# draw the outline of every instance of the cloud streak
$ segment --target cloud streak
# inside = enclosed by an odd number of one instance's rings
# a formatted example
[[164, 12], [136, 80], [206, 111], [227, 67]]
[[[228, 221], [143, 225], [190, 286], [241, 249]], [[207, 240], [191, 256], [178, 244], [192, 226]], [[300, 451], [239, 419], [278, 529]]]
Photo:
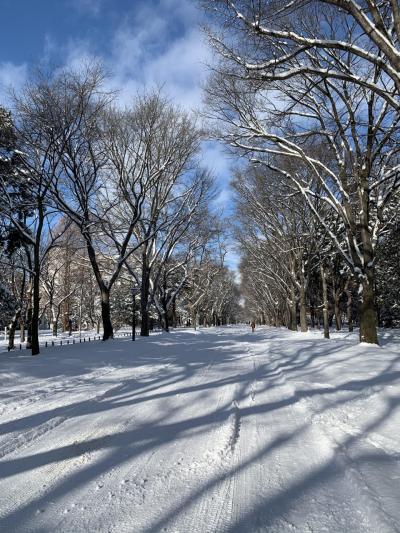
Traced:
[[[199, 108], [202, 100], [201, 85], [206, 79], [206, 64], [210, 58], [210, 53], [198, 25], [198, 12], [192, 1], [162, 0], [157, 5], [146, 3], [139, 4], [135, 12], [125, 17], [115, 31], [106, 54], [100, 57], [111, 74], [109, 83], [111, 88], [119, 91], [121, 102], [126, 103], [139, 91], [144, 88], [163, 87], [164, 92], [171, 98], [187, 109]], [[91, 42], [78, 41], [68, 43], [67, 63], [74, 67], [96, 55], [91, 48]]]
[[28, 67], [26, 63], [18, 65], [11, 62], [2, 62], [0, 65], [0, 103], [6, 106], [10, 105], [10, 92], [14, 91], [18, 92], [27, 80], [28, 72]]

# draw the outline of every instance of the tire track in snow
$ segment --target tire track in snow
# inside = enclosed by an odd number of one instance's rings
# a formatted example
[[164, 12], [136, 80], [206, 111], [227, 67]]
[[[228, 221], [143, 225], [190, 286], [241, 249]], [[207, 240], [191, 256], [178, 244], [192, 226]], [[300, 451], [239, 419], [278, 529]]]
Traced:
[[[369, 432], [366, 436], [362, 430], [347, 423], [346, 407], [334, 407], [338, 397], [334, 395], [325, 397], [322, 404], [319, 399], [324, 396], [324, 392], [330, 393], [335, 391], [335, 387], [328, 383], [298, 381], [295, 373], [288, 384], [293, 390], [293, 395], [296, 400], [292, 405], [292, 409], [303, 410], [303, 417], [310, 423], [310, 429], [315, 435], [314, 440], [319, 443], [326, 442], [326, 448], [331, 450], [331, 468], [337, 473], [339, 490], [334, 495], [335, 499], [332, 503], [332, 512], [338, 514], [338, 521], [342, 518], [350, 523], [356, 513], [362, 513], [362, 522], [368, 531], [397, 531], [397, 525], [395, 519], [382, 505], [382, 497], [369, 484], [362, 471], [362, 466], [358, 467], [359, 451], [359, 443], [365, 442], [378, 447], [393, 458], [399, 459], [400, 455], [394, 447], [394, 443], [373, 437], [378, 434]], [[350, 408], [354, 409], [354, 401], [363, 401], [364, 396], [370, 397], [370, 393], [364, 391], [361, 400], [357, 395], [348, 399]], [[324, 389], [319, 393], [313, 395], [313, 389]], [[351, 452], [355, 443], [355, 457], [351, 457]], [[282, 380], [287, 383], [286, 378], [283, 374]], [[278, 375], [282, 376], [282, 371], [278, 370]], [[342, 509], [341, 513], [337, 512], [338, 507]], [[306, 396], [309, 390], [311, 396]]]
[[[362, 508], [364, 514], [363, 518], [369, 525], [373, 531], [398, 531], [398, 522], [382, 505], [381, 495], [375, 492], [373, 488], [369, 485], [368, 479], [364, 476], [361, 470], [355, 466], [349, 450], [346, 444], [341, 442], [332, 435], [322, 429], [327, 439], [334, 450], [335, 461], [342, 473], [345, 483], [345, 487], [348, 492], [346, 500], [356, 501]], [[387, 528], [383, 529], [384, 524]]]
[[[192, 518], [188, 520], [179, 521], [177, 526], [179, 531], [202, 532], [206, 531], [222, 533], [229, 530], [234, 516], [236, 501], [235, 495], [237, 491], [237, 479], [232, 473], [241, 460], [241, 453], [239, 445], [242, 421], [240, 404], [242, 387], [237, 384], [229, 387], [225, 386], [226, 391], [232, 399], [229, 415], [225, 424], [223, 424], [216, 435], [216, 440], [220, 442], [218, 453], [214, 454], [213, 468], [206, 478], [202, 480], [203, 487], [209, 487], [204, 493], [200, 486], [196, 488], [199, 496], [192, 502], [193, 510], [189, 511]], [[246, 369], [250, 359], [246, 356], [237, 358], [237, 363], [241, 366], [245, 365], [242, 374], [247, 374]], [[174, 532], [175, 521], [167, 522]], [[254, 369], [255, 361], [251, 360], [250, 366]], [[199, 523], [198, 516], [203, 517], [203, 521]], [[247, 389], [252, 382], [250, 380], [246, 387]], [[199, 464], [199, 469], [204, 469]], [[249, 353], [248, 348], [244, 352]], [[209, 468], [210, 464], [204, 466]], [[254, 397], [251, 401], [255, 401]]]
[[[217, 492], [210, 500], [207, 494], [191, 502], [189, 489], [193, 492], [200, 490], [202, 485], [212, 475], [222, 475], [226, 468], [226, 464], [230, 462], [239, 434], [237, 411], [232, 401], [232, 385], [227, 384], [217, 389], [218, 395], [214, 406], [208, 398], [208, 403], [213, 406], [213, 411], [217, 412], [231, 402], [231, 408], [225, 422], [216, 426], [202, 438], [206, 448], [199, 458], [196, 454], [193, 458], [188, 457], [187, 445], [181, 444], [166, 461], [165, 450], [159, 449], [152, 457], [152, 464], [149, 471], [158, 471], [156, 478], [152, 480], [150, 474], [145, 497], [148, 504], [157, 503], [158, 509], [158, 519], [160, 514], [166, 516], [165, 521], [161, 520], [158, 525], [151, 528], [138, 526], [137, 531], [163, 531], [162, 524], [168, 525], [164, 530], [175, 530], [174, 525], [178, 519], [177, 530], [188, 532], [204, 531], [204, 522], [208, 523], [207, 530], [212, 531], [223, 531], [220, 527], [214, 525], [224, 523], [224, 516], [231, 497], [231, 491], [225, 483], [216, 488]], [[180, 499], [188, 498], [188, 508], [195, 507], [200, 512], [185, 512], [185, 517], [180, 514], [181, 508], [175, 512], [171, 511], [171, 503], [169, 495], [165, 493], [167, 487], [173, 487], [173, 491], [180, 495]], [[214, 365], [215, 359], [191, 383], [195, 384], [206, 375]], [[132, 531], [129, 527], [124, 529], [120, 524], [115, 524], [110, 531]], [[196, 440], [195, 452], [200, 449]], [[139, 475], [147, 476], [146, 469]], [[204, 521], [198, 521], [198, 516], [204, 517]], [[221, 501], [226, 501], [226, 506], [221, 506]]]
[[[92, 442], [97, 441], [121, 431], [132, 423], [134, 415], [108, 427], [105, 418], [97, 416], [86, 428], [86, 432], [78, 434], [80, 439], [70, 442], [61, 434], [59, 438], [47, 439], [46, 443], [51, 441], [51, 447], [49, 451], [45, 445], [43, 451], [36, 450], [35, 456], [58, 450], [58, 446], [65, 449], [65, 458], [61, 455], [55, 463], [51, 462], [38, 466], [37, 479], [43, 480], [38, 492], [37, 481], [35, 486], [29, 486], [23, 482], [24, 498], [26, 504], [22, 509], [18, 507], [18, 498], [14, 497], [12, 491], [4, 497], [1, 511], [2, 519], [7, 531], [12, 531], [11, 526], [18, 515], [19, 524], [31, 524], [34, 516], [39, 520], [44, 517], [48, 507], [57, 505], [57, 492], [64, 482], [68, 482], [72, 475], [79, 475], [82, 471], [82, 465], [87, 465], [93, 461], [95, 455], [105, 453], [102, 449], [93, 449]], [[109, 391], [105, 392], [89, 400], [95, 402]], [[21, 493], [21, 487], [17, 485], [12, 487], [16, 493]], [[56, 528], [57, 531], [79, 531], [79, 528], [68, 530]], [[70, 505], [78, 510], [79, 506], [76, 502]], [[34, 531], [43, 531], [48, 529], [40, 527]], [[66, 416], [62, 422], [67, 423], [70, 419]], [[55, 430], [61, 425], [59, 424], [49, 430]], [[65, 508], [59, 512], [62, 516]], [[23, 525], [23, 531], [27, 530]]]
[[[111, 393], [121, 387], [121, 383], [108, 388], [104, 391], [93, 396], [71, 407], [67, 406], [63, 408], [59, 404], [54, 408], [58, 410], [61, 407], [62, 414], [50, 417], [47, 421], [24, 432], [20, 432], [15, 436], [10, 435], [10, 437], [0, 444], [0, 459], [1, 459], [12, 453], [29, 447], [39, 439], [79, 413], [89, 410], [90, 406], [100, 401]], [[108, 375], [121, 369], [117, 367], [112, 370], [98, 375], [100, 377]], [[88, 377], [88, 382], [92, 381]], [[30, 416], [35, 416], [35, 414], [31, 414]], [[11, 423], [14, 421], [10, 421], [6, 423]], [[60, 400], [60, 399], [57, 400], [57, 404]]]
[[[107, 531], [132, 531], [131, 526], [126, 529], [119, 522], [113, 523], [112, 518], [112, 510], [108, 505], [127, 506], [127, 512], [128, 517], [133, 505], [142, 505], [146, 502], [150, 505], [161, 505], [166, 486], [173, 485], [174, 491], [178, 490], [175, 484], [180, 482], [180, 475], [185, 479], [195, 479], [206, 470], [215, 467], [216, 462], [221, 461], [212, 453], [206, 453], [201, 461], [196, 460], [188, 464], [185, 460], [186, 448], [179, 452], [179, 448], [171, 454], [170, 448], [166, 457], [163, 447], [159, 447], [143, 459], [139, 459], [127, 469], [119, 466], [105, 473], [91, 483], [85, 491], [83, 498], [89, 508], [94, 508], [98, 499], [98, 489], [104, 492], [107, 503], [105, 509], [109, 509], [111, 513], [106, 519], [111, 519], [111, 526], [108, 520]], [[76, 508], [71, 506], [71, 514], [64, 516], [57, 529], [76, 531], [82, 530], [82, 524], [74, 519], [72, 511]], [[191, 381], [184, 387], [191, 387], [204, 380], [204, 376], [209, 372], [216, 362], [217, 356], [191, 377]], [[217, 403], [217, 409], [225, 403], [225, 395], [219, 395]], [[167, 384], [162, 389], [173, 390], [177, 383]], [[154, 415], [153, 407], [148, 407], [148, 418]], [[151, 402], [161, 402], [165, 401], [161, 398], [151, 400]], [[142, 418], [141, 425], [146, 420]], [[145, 395], [142, 400], [147, 400]], [[158, 472], [155, 476], [154, 471]]]
[[[194, 470], [195, 478], [202, 475], [203, 477], [194, 488], [200, 495], [191, 503], [192, 509], [186, 509], [191, 518], [179, 517], [179, 530], [196, 533], [205, 531], [216, 532], [222, 532], [227, 530], [232, 518], [233, 494], [235, 483], [235, 479], [228, 473], [234, 459], [235, 450], [239, 435], [239, 420], [235, 414], [230, 416], [228, 437], [225, 434], [225, 442], [217, 453], [212, 453], [211, 460], [198, 461]], [[202, 486], [207, 486], [211, 477], [219, 480], [207, 491], [203, 493]], [[174, 530], [174, 519], [167, 524]], [[200, 523], [198, 518], [202, 516], [203, 520]], [[208, 474], [204, 477], [204, 472]]]
[[36, 440], [63, 423], [67, 417], [57, 416], [48, 421], [25, 432], [19, 434], [15, 437], [6, 441], [0, 445], [0, 459], [18, 450], [23, 447], [27, 447]]
[[239, 405], [235, 399], [232, 403], [232, 413], [230, 417], [231, 419], [231, 424], [230, 435], [228, 445], [228, 449], [231, 454], [235, 453], [235, 448], [240, 436], [241, 418]]
[[26, 393], [23, 398], [19, 397], [18, 403], [14, 403], [13, 400], [3, 403], [1, 407], [2, 410], [0, 414], [1, 417], [10, 413], [14, 414], [19, 412], [21, 408], [34, 407], [36, 403], [45, 399], [58, 393], [68, 393], [71, 391], [75, 391], [78, 386], [94, 383], [93, 381], [108, 375], [121, 368], [121, 367], [108, 368], [106, 371], [102, 372], [97, 371], [82, 378], [74, 378], [59, 382], [55, 382], [56, 386], [52, 384], [40, 392]]
[[[388, 527], [388, 531], [396, 531], [398, 524], [395, 517], [383, 507], [381, 487], [377, 490], [362, 470], [362, 463], [358, 463], [357, 459], [364, 446], [368, 449], [371, 445], [376, 448], [389, 458], [394, 459], [400, 476], [400, 456], [399, 449], [395, 442], [373, 431], [366, 432], [361, 429], [345, 422], [339, 415], [344, 415], [340, 410], [338, 414], [330, 411], [321, 413], [312, 413], [311, 421], [330, 443], [335, 452], [336, 459], [341, 468], [349, 486], [353, 489], [354, 497], [363, 501], [363, 507], [370, 523], [376, 523], [376, 528], [381, 529], [383, 521]], [[392, 471], [395, 465], [391, 460]], [[312, 401], [307, 402], [312, 406]], [[380, 521], [376, 520], [379, 515]], [[376, 482], [375, 478], [371, 481]]]

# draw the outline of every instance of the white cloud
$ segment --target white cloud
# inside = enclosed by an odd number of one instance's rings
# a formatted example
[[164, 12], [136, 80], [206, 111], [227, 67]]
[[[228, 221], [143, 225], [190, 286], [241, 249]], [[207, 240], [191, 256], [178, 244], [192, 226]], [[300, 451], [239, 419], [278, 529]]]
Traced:
[[[202, 101], [201, 85], [207, 75], [205, 65], [210, 58], [210, 53], [198, 26], [199, 18], [199, 11], [192, 0], [161, 0], [157, 4], [147, 2], [139, 3], [133, 12], [125, 14], [111, 39], [108, 51], [103, 57], [96, 57], [94, 53], [95, 43], [83, 40], [71, 40], [58, 51], [58, 56], [63, 56], [65, 65], [73, 68], [77, 68], [88, 61], [100, 59], [109, 73], [108, 88], [119, 91], [119, 101], [123, 104], [130, 102], [137, 92], [147, 88], [162, 87], [164, 92], [174, 101], [188, 110], [199, 108]], [[100, 5], [102, 0], [85, 0], [84, 4]], [[52, 42], [48, 42], [47, 47], [51, 54], [57, 56]], [[75, 4], [79, 4], [78, 0], [71, 0]]]
[[225, 265], [230, 269], [234, 271], [235, 271], [235, 279], [236, 283], [240, 284], [241, 278], [239, 270], [238, 270], [241, 258], [239, 254], [231, 247], [229, 247], [225, 257]]
[[[212, 203], [215, 208], [222, 211], [225, 214], [232, 201], [232, 196], [231, 189], [226, 186], [222, 186], [224, 187], [220, 188], [216, 196], [213, 200]], [[207, 159], [205, 159], [206, 163], [208, 163]], [[218, 180], [217, 178], [217, 182], [218, 184]]]
[[79, 13], [85, 14], [89, 14], [93, 16], [97, 16], [101, 12], [102, 0], [69, 0], [69, 4]]
[[65, 57], [64, 64], [64, 68], [66, 66], [74, 70], [78, 70], [84, 65], [90, 64], [95, 62], [102, 61], [102, 58], [95, 55], [91, 50], [90, 43], [86, 40], [71, 40], [65, 45], [64, 50]]
[[7, 106], [10, 102], [10, 90], [18, 91], [24, 84], [27, 78], [28, 69], [25, 63], [19, 65], [9, 62], [2, 62], [0, 65], [0, 103]]
[[232, 177], [232, 170], [233, 162], [231, 158], [224, 148], [221, 144], [214, 141], [207, 141], [203, 143], [202, 152], [207, 159], [209, 163], [209, 167], [212, 172], [218, 176], [225, 183], [229, 182]]
[[208, 141], [203, 143], [202, 150], [202, 159], [214, 177], [217, 189], [217, 194], [213, 201], [214, 208], [222, 209], [225, 215], [230, 215], [232, 204], [232, 190], [230, 186], [230, 182], [233, 174], [233, 164], [232, 160], [221, 144], [215, 141]]
[[[157, 8], [148, 4], [137, 10], [133, 20], [126, 20], [116, 33], [111, 47], [110, 68], [113, 73], [112, 83], [113, 87], [121, 90], [121, 99], [126, 102], [139, 88], [147, 87], [162, 86], [166, 94], [181, 105], [188, 109], [198, 108], [201, 103], [201, 84], [206, 75], [204, 64], [209, 57], [209, 50], [205, 44], [203, 36], [198, 27], [197, 12], [192, 2], [171, 0], [163, 0]], [[174, 35], [174, 27], [177, 23], [183, 29], [178, 36]]]

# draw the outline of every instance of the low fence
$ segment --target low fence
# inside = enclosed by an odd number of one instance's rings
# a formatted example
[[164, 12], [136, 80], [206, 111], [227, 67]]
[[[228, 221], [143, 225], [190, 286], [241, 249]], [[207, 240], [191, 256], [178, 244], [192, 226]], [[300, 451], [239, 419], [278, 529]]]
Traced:
[[[97, 341], [102, 340], [102, 335], [99, 334], [95, 334], [90, 336], [64, 338], [48, 340], [40, 340], [39, 343], [40, 348], [54, 347], [58, 347], [79, 344], [88, 343]], [[115, 338], [133, 337], [131, 332], [121, 332], [114, 335], [114, 339]], [[15, 347], [11, 351], [20, 350], [26, 350], [26, 343], [15, 343]], [[0, 347], [0, 353], [9, 351], [8, 346], [4, 345]]]

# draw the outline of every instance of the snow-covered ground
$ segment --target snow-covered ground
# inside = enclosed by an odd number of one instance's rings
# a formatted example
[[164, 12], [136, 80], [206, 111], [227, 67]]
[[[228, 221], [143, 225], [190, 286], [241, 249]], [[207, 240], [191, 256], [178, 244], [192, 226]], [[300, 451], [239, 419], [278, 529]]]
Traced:
[[133, 343], [127, 339], [48, 349], [35, 359], [23, 351], [0, 355], [0, 530], [6, 532], [244, 532], [394, 532], [400, 529], [400, 334], [386, 332], [382, 348], [356, 344], [354, 336], [338, 335], [328, 342], [317, 333], [295, 334], [282, 329], [260, 328], [252, 335], [244, 326], [159, 334]]

